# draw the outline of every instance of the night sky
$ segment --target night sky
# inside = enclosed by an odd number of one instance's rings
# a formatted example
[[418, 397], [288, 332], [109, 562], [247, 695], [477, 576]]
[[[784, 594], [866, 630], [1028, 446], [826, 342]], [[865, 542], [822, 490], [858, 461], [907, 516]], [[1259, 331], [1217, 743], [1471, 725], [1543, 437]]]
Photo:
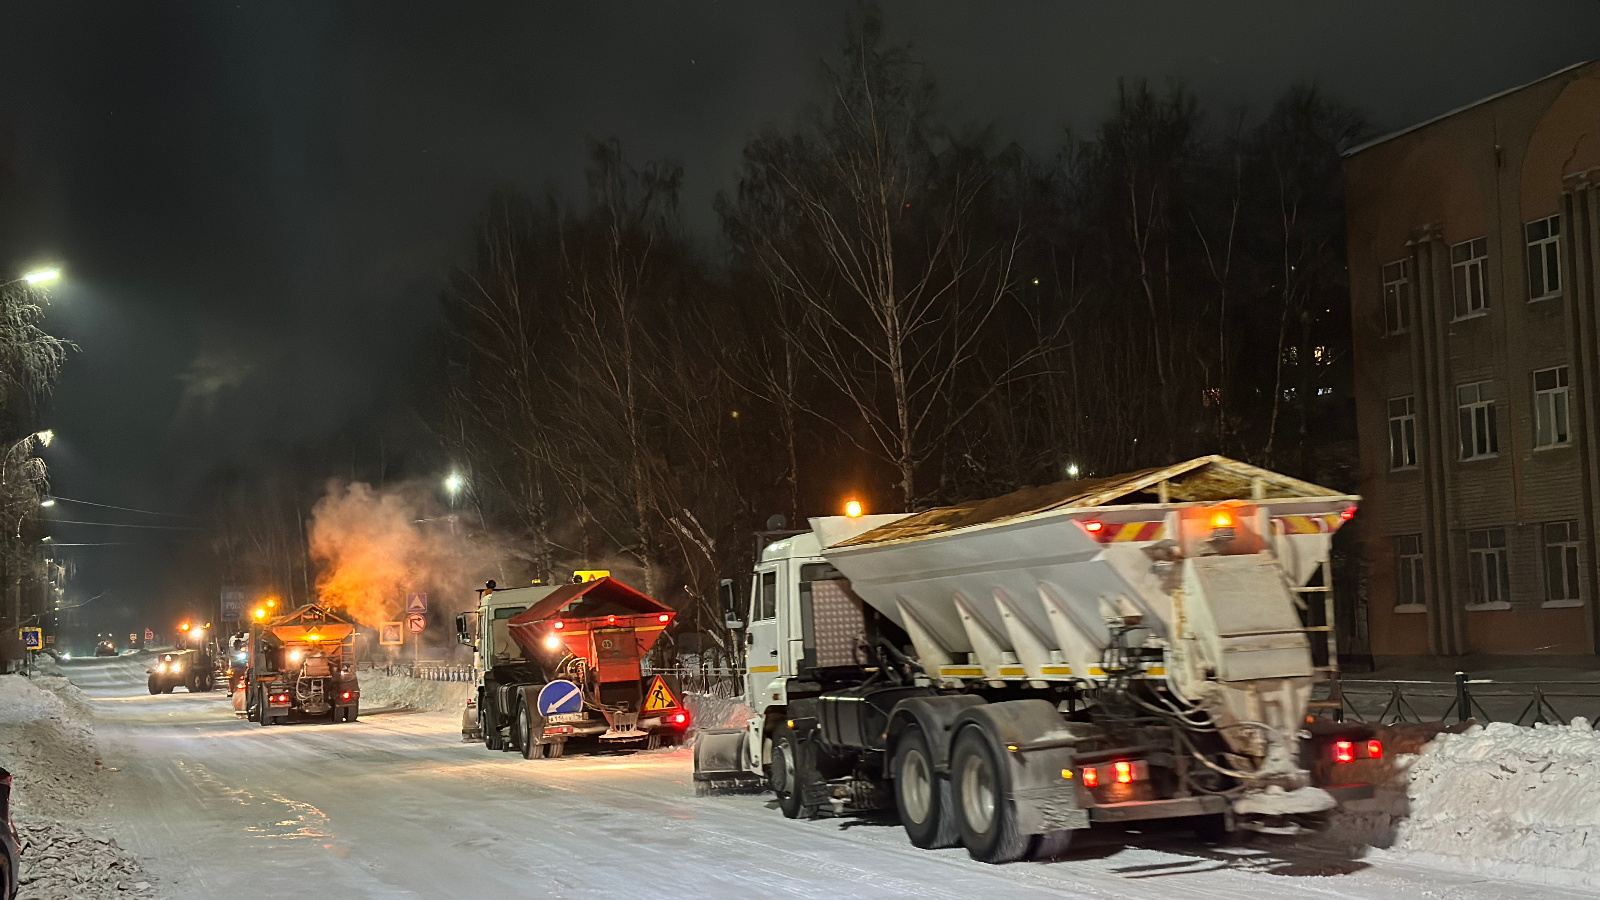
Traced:
[[[93, 3], [44, 0], [0, 6], [0, 165], [0, 261], [13, 273], [48, 260], [65, 266], [49, 327], [80, 344], [59, 385], [51, 421], [59, 440], [46, 452], [57, 494], [99, 502], [183, 513], [210, 472], [287, 446], [314, 446], [381, 416], [398, 419], [429, 356], [438, 293], [488, 192], [501, 185], [571, 194], [580, 188], [588, 139], [616, 135], [634, 162], [667, 156], [685, 164], [684, 219], [711, 255], [718, 252], [712, 197], [732, 185], [743, 143], [765, 124], [788, 125], [814, 96], [819, 60], [837, 53], [852, 3]], [[1040, 156], [1052, 153], [1065, 126], [1087, 131], [1110, 108], [1118, 78], [1184, 79], [1213, 111], [1243, 103], [1262, 107], [1292, 82], [1309, 80], [1364, 111], [1378, 131], [1398, 128], [1600, 54], [1600, 0], [1417, 3], [1231, 4], [1228, 14], [1202, 11], [1215, 3], [922, 2], [883, 5], [891, 36], [912, 41], [940, 84], [948, 120], [982, 126]], [[78, 597], [116, 586], [124, 615], [146, 603], [172, 560], [168, 542], [79, 550]], [[59, 527], [57, 541], [149, 540], [128, 530]]]

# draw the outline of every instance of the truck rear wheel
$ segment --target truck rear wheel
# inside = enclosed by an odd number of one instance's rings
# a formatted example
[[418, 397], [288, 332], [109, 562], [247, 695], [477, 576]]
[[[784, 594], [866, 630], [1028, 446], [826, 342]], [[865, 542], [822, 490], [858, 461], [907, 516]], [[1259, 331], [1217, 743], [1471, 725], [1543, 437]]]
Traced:
[[974, 860], [991, 863], [1010, 862], [1021, 858], [1029, 849], [1030, 837], [1019, 833], [1015, 805], [1007, 798], [1001, 761], [991, 743], [978, 727], [966, 727], [957, 736], [952, 755], [951, 776], [957, 818], [963, 843]]
[[896, 808], [901, 822], [912, 844], [922, 849], [936, 849], [956, 846], [960, 841], [959, 827], [954, 814], [949, 778], [942, 778], [934, 771], [926, 738], [921, 729], [913, 727], [902, 735], [897, 746], [891, 770], [895, 781]]
[[772, 786], [782, 812], [787, 818], [813, 818], [817, 811], [815, 805], [807, 806], [804, 802], [805, 786], [815, 778], [814, 747], [811, 742], [802, 740], [788, 724], [782, 726], [774, 742], [771, 775]]

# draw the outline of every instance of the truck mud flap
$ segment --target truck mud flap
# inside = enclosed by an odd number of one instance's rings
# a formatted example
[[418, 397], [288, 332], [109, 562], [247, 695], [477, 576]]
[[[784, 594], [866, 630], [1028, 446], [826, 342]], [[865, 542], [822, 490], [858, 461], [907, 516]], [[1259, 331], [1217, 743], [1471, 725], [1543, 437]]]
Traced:
[[769, 787], [764, 776], [744, 769], [748, 731], [740, 729], [706, 729], [699, 732], [695, 740], [693, 755], [695, 796], [765, 792]]

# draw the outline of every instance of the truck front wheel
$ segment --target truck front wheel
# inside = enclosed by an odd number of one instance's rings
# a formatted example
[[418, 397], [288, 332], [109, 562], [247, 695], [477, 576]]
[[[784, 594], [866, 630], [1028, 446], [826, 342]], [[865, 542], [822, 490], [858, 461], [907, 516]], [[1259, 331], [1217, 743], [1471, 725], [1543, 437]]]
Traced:
[[811, 742], [802, 740], [792, 728], [785, 723], [774, 740], [771, 769], [771, 782], [782, 812], [788, 818], [814, 818], [817, 807], [804, 804], [805, 786], [815, 778], [814, 747]]
[[547, 745], [538, 744], [532, 732], [532, 718], [529, 713], [527, 705], [523, 704], [519, 707], [516, 726], [521, 751], [524, 759], [530, 759], [543, 758], [547, 753]]
[[952, 754], [951, 775], [956, 810], [962, 841], [973, 859], [990, 863], [1003, 863], [1020, 859], [1029, 849], [1029, 837], [1019, 833], [1015, 806], [1006, 794], [1001, 761], [991, 743], [978, 727], [966, 727], [958, 735]]
[[920, 728], [913, 727], [904, 734], [897, 745], [891, 770], [894, 776], [897, 812], [910, 841], [914, 846], [925, 849], [953, 847], [960, 843], [960, 834], [952, 804], [949, 778], [940, 778], [933, 768], [926, 738]]

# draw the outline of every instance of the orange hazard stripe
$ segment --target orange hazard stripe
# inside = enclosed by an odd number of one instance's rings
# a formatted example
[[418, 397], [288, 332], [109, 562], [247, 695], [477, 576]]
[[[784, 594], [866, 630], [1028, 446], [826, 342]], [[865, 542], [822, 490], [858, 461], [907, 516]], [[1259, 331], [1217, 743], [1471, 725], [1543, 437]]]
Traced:
[[1163, 538], [1165, 525], [1164, 521], [1133, 522], [1118, 524], [1107, 524], [1100, 533], [1100, 541], [1104, 543], [1114, 542], [1155, 541]]
[[1342, 523], [1343, 519], [1339, 512], [1321, 515], [1295, 515], [1279, 517], [1277, 520], [1281, 525], [1283, 533], [1292, 535], [1305, 534], [1334, 533]]

